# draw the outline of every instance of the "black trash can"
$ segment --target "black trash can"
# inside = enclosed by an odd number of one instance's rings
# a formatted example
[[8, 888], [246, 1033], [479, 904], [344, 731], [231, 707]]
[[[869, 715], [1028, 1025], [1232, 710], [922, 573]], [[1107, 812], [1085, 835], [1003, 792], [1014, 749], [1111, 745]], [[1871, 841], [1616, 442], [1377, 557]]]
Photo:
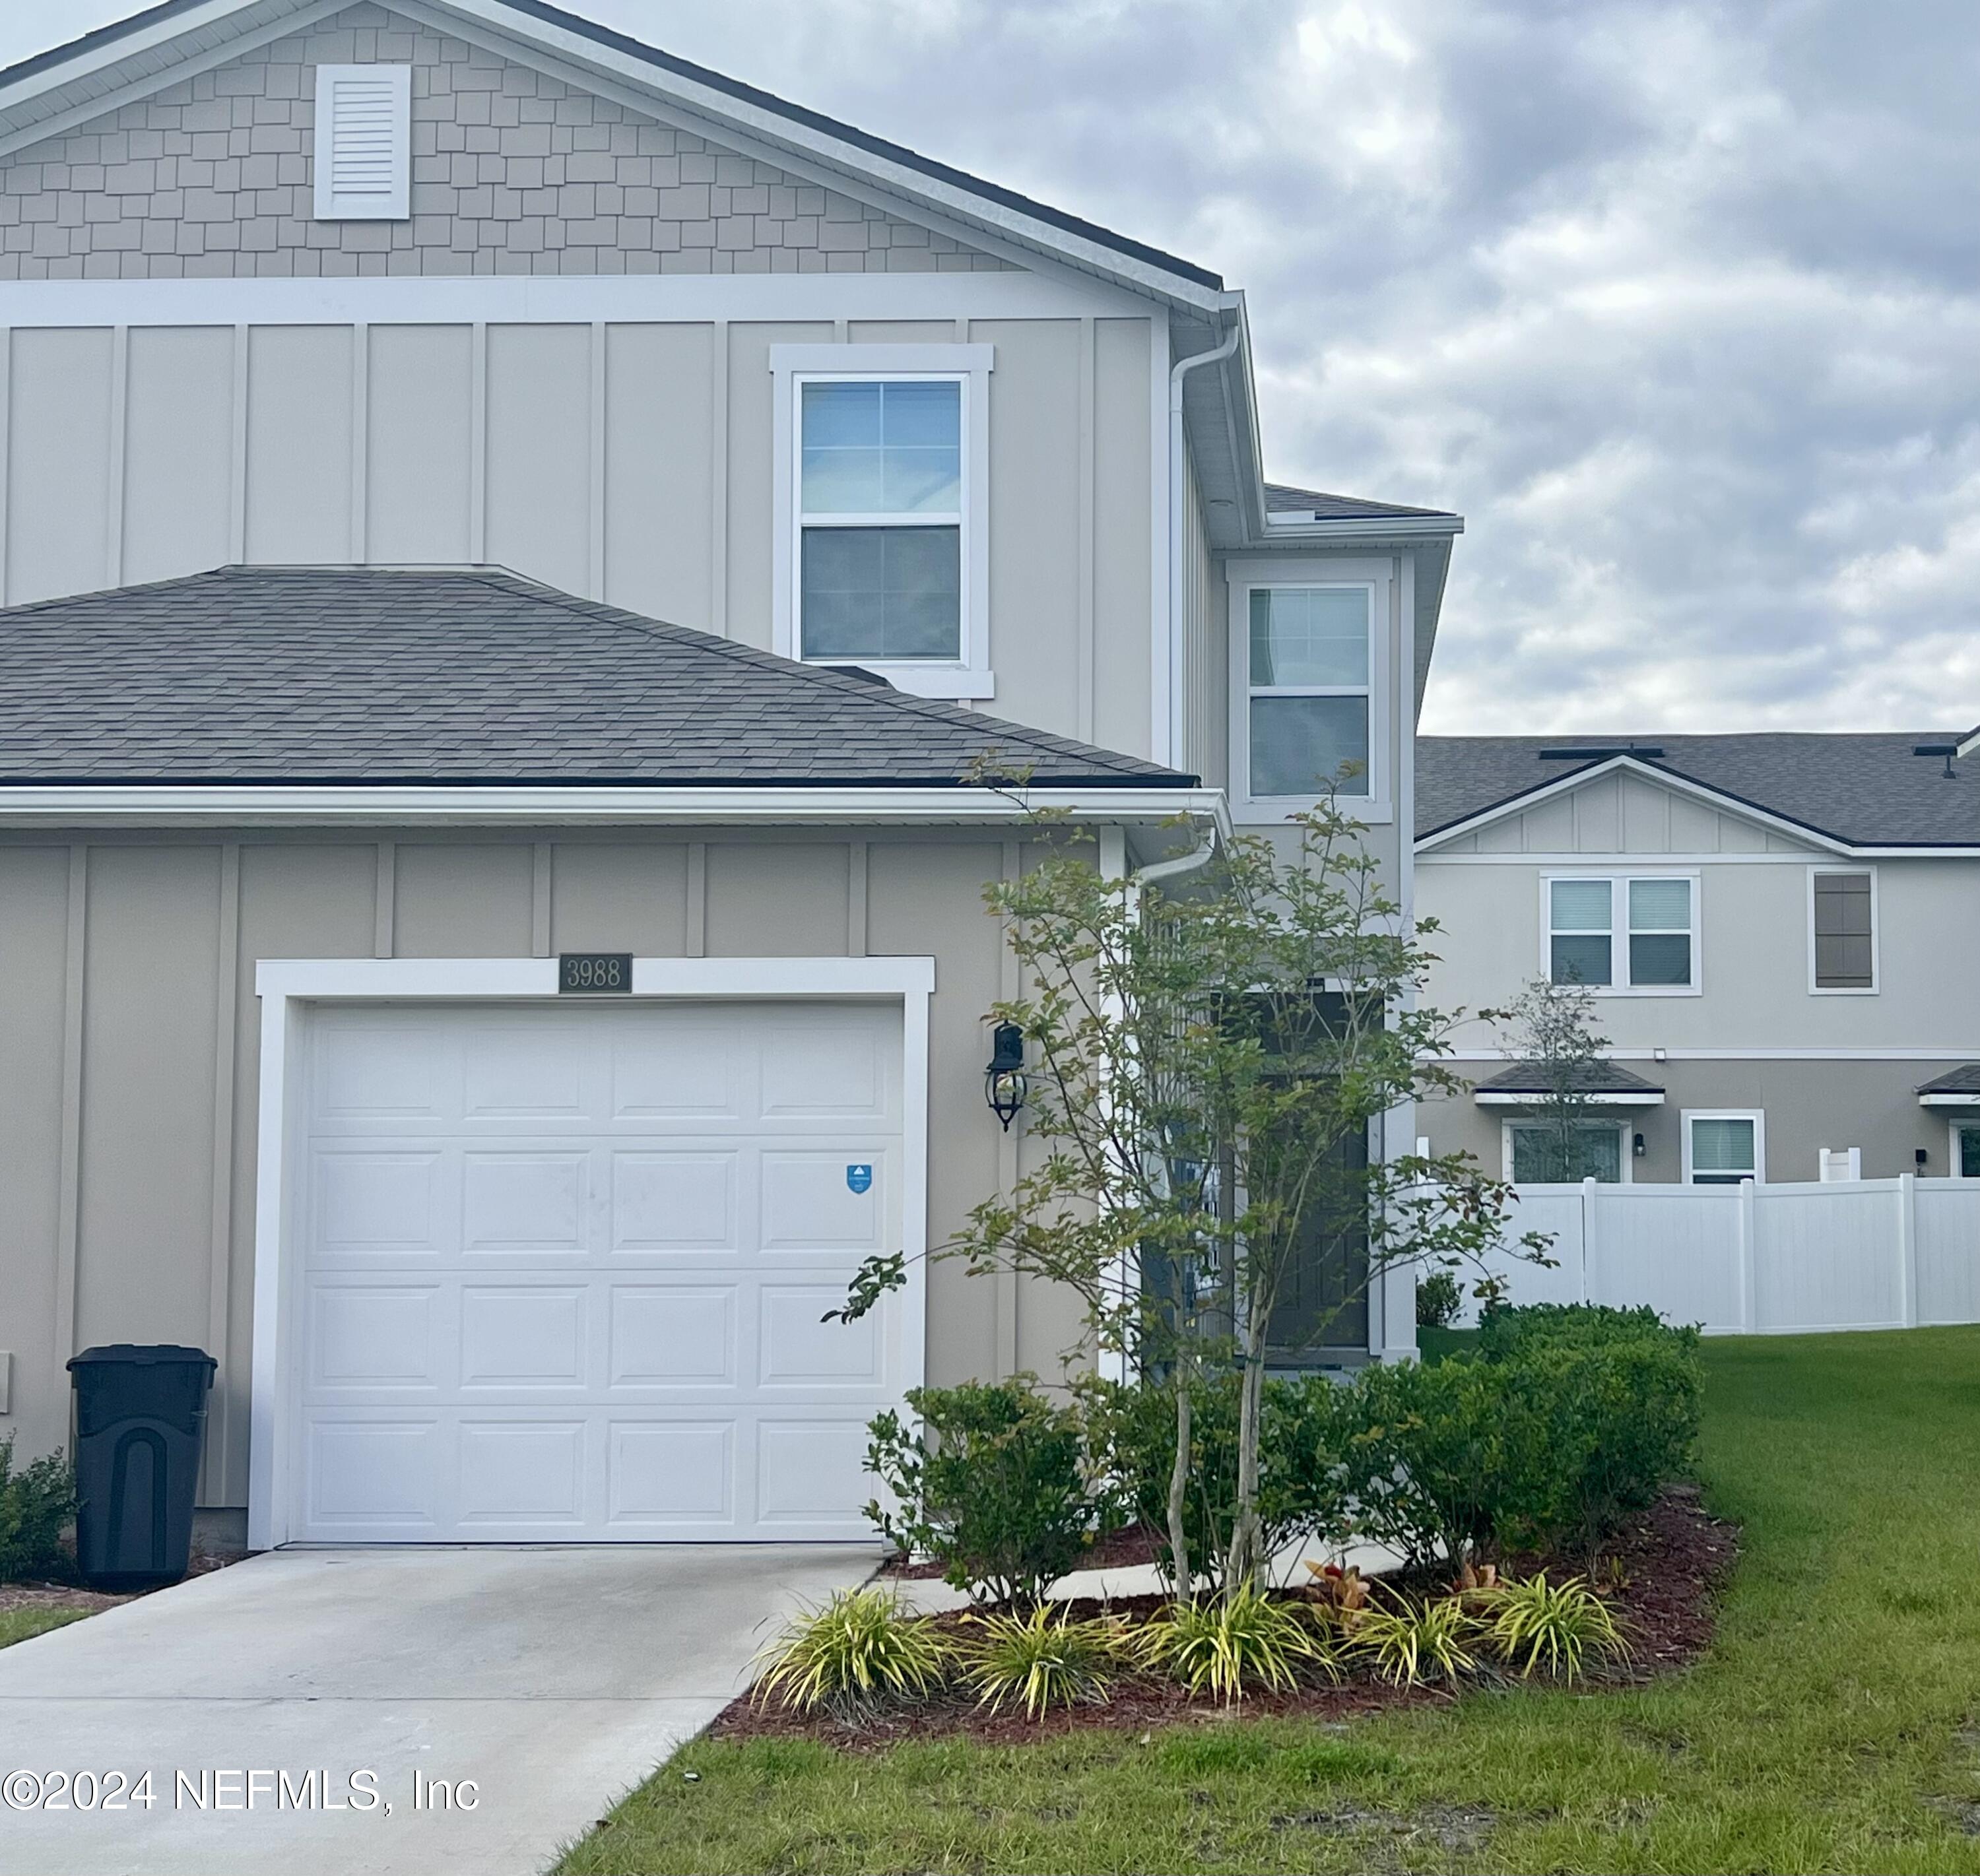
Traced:
[[184, 1346], [119, 1344], [91, 1348], [70, 1360], [77, 1411], [78, 1563], [91, 1586], [117, 1592], [155, 1586], [182, 1579], [189, 1565], [192, 1519], [209, 1391], [218, 1362], [200, 1349]]

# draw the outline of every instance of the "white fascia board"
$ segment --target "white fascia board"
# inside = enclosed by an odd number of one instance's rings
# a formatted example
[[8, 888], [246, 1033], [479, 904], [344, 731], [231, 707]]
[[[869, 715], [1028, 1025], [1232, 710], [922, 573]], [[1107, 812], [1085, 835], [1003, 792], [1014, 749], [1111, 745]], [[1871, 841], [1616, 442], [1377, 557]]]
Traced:
[[1267, 546], [1320, 541], [1345, 541], [1374, 544], [1390, 542], [1453, 538], [1466, 531], [1462, 516], [1340, 517], [1295, 523], [1270, 518], [1261, 545]]
[[[1664, 1105], [1665, 1097], [1662, 1091], [1636, 1093], [1606, 1092], [1583, 1094], [1574, 1097], [1577, 1105], [1620, 1107], [1644, 1107]], [[1477, 1105], [1530, 1107], [1545, 1102], [1549, 1097], [1541, 1091], [1491, 1091], [1474, 1092], [1473, 1098]]]
[[[1417, 841], [1418, 857], [1430, 856], [1445, 845], [1553, 799], [1600, 778], [1617, 772], [1633, 772], [1653, 785], [1738, 816], [1761, 827], [1832, 853], [1857, 858], [1865, 851], [1720, 792], [1625, 755], [1575, 768], [1551, 782], [1497, 804]], [[1597, 865], [1620, 857], [1647, 863], [1654, 857], [1590, 855], [1576, 856], [1579, 864]]]
[[1919, 1094], [1919, 1100], [1921, 1107], [1929, 1108], [1965, 1108], [1980, 1107], [1980, 1094], [1942, 1092]]
[[550, 22], [517, 13], [495, 0], [409, 0], [402, 10], [414, 18], [436, 12], [476, 21], [504, 37], [535, 45], [574, 68], [599, 73], [649, 97], [665, 100], [771, 148], [795, 152], [839, 172], [871, 178], [889, 193], [955, 221], [1060, 256], [1082, 269], [1118, 280], [1146, 295], [1204, 310], [1218, 309], [1230, 295], [953, 184], [764, 106], [759, 106]]
[[633, 785], [512, 786], [76, 784], [0, 786], [0, 827], [258, 827], [397, 825], [429, 826], [659, 825], [1012, 825], [1040, 810], [1061, 810], [1083, 822], [1149, 825], [1184, 818], [1211, 822], [1228, 839], [1231, 825], [1223, 791], [1202, 788], [1034, 788], [1015, 795], [980, 788], [677, 788]]

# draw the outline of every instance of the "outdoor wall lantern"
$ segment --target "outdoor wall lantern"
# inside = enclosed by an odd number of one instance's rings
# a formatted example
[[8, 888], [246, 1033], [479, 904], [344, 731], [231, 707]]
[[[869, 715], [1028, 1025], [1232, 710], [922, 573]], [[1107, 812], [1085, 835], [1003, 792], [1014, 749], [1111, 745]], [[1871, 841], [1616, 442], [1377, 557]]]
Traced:
[[1024, 1069], [1024, 1038], [1021, 1028], [1015, 1024], [1002, 1021], [993, 1031], [992, 1057], [985, 1071], [985, 1100], [1006, 1132], [1024, 1105], [1028, 1093], [1028, 1078]]
[[1643, 1157], [1646, 1156], [1646, 1143], [1645, 1135], [1641, 1132], [1634, 1133], [1633, 1141], [1633, 1157]]

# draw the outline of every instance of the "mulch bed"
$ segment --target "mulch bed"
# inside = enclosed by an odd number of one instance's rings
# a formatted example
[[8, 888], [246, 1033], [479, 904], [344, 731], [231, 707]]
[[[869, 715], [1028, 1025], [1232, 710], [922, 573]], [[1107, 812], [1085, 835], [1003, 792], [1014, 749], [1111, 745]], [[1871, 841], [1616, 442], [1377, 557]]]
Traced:
[[[826, 1713], [802, 1716], [779, 1707], [757, 1707], [745, 1695], [730, 1703], [709, 1729], [715, 1738], [809, 1738], [854, 1751], [878, 1751], [912, 1739], [959, 1736], [988, 1744], [1024, 1744], [1082, 1730], [1141, 1731], [1179, 1722], [1286, 1715], [1338, 1722], [1371, 1713], [1448, 1701], [1452, 1694], [1438, 1688], [1397, 1688], [1357, 1673], [1338, 1685], [1319, 1679], [1286, 1693], [1254, 1695], [1234, 1710], [1155, 1678], [1122, 1681], [1108, 1704], [1054, 1711], [1038, 1723], [1009, 1708], [998, 1715], [978, 1708], [972, 1694], [948, 1691], [924, 1701], [883, 1709], [855, 1723]], [[1690, 1664], [1709, 1647], [1714, 1628], [1714, 1599], [1738, 1556], [1737, 1529], [1707, 1515], [1694, 1486], [1673, 1487], [1606, 1546], [1596, 1576], [1630, 1640], [1630, 1659], [1590, 1671], [1585, 1684], [1593, 1689], [1639, 1684]], [[1155, 1613], [1163, 1599], [1144, 1595], [1111, 1603], [1078, 1600], [1067, 1605], [1075, 1619], [1108, 1612], [1132, 1619]], [[1528, 1557], [1514, 1561], [1518, 1574], [1546, 1563], [1554, 1581], [1580, 1572], [1575, 1564]], [[1145, 1555], [1108, 1559], [1111, 1562], [1149, 1561]], [[895, 1574], [938, 1575], [924, 1567]]]
[[[157, 1593], [155, 1589], [114, 1594], [89, 1589], [76, 1582], [50, 1582], [0, 1583], [0, 1613], [24, 1608], [80, 1609], [90, 1615], [136, 1599], [138, 1595]], [[239, 1553], [217, 1554], [200, 1553], [191, 1557], [186, 1579], [214, 1572], [241, 1559]]]

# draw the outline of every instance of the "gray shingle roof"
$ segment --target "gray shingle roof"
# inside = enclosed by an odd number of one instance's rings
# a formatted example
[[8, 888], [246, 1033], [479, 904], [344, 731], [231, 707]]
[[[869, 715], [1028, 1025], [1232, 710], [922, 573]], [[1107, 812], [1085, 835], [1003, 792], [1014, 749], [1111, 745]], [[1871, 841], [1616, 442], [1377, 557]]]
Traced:
[[1964, 1094], [1980, 1095], [1980, 1063], [1968, 1063], [1952, 1069], [1919, 1086], [1915, 1091], [1920, 1095], [1938, 1094]]
[[1304, 513], [1320, 520], [1412, 517], [1455, 520], [1449, 512], [1371, 500], [1267, 483], [1264, 490], [1267, 513]]
[[1595, 765], [1604, 759], [1540, 760], [1542, 749], [1614, 750], [1633, 743], [1663, 752], [1639, 761], [1847, 844], [1874, 846], [1980, 846], [1980, 758], [1956, 762], [1955, 779], [1945, 779], [1942, 758], [1914, 755], [1915, 744], [1955, 742], [1965, 732], [1913, 732], [1552, 737], [1423, 737], [1417, 741], [1416, 829], [1420, 838]]
[[1580, 1094], [1662, 1094], [1663, 1087], [1610, 1061], [1600, 1061], [1550, 1067], [1530, 1061], [1515, 1063], [1475, 1084], [1474, 1092], [1547, 1094], [1560, 1082], [1564, 1082], [1568, 1091]]
[[1194, 779], [1148, 763], [570, 596], [498, 569], [234, 568], [0, 611], [0, 780], [8, 782], [538, 782], [820, 785], [955, 785], [985, 755], [1051, 785], [1181, 785]]

